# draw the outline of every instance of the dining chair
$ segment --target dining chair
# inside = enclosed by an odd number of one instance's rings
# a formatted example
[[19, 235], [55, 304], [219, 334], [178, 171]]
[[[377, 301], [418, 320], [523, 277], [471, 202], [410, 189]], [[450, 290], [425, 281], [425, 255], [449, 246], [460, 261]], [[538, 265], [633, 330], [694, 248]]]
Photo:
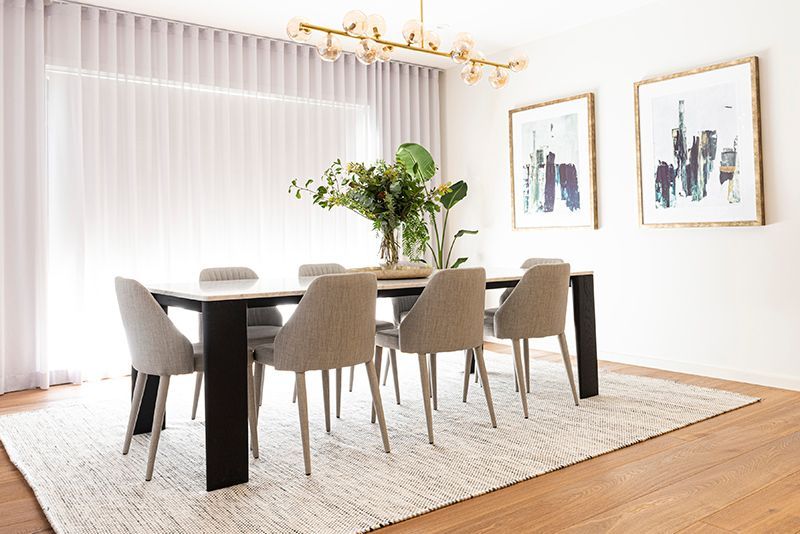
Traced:
[[[251, 348], [257, 345], [272, 342], [283, 324], [282, 316], [277, 307], [247, 308], [247, 330], [248, 346]], [[199, 277], [200, 282], [255, 280], [259, 278], [255, 271], [247, 267], [217, 267], [215, 268], [206, 268], [201, 271]], [[197, 373], [193, 400], [192, 419], [195, 420], [204, 373], [202, 371]], [[256, 383], [256, 395], [257, 403], [260, 407], [263, 397], [263, 368], [260, 374], [256, 368], [256, 373], [259, 378]], [[202, 316], [200, 316], [201, 325], [199, 331], [202, 339]]]
[[483, 354], [483, 311], [486, 275], [484, 268], [466, 268], [437, 271], [431, 278], [414, 305], [400, 323], [399, 327], [376, 332], [376, 368], [379, 363], [384, 348], [401, 352], [417, 354], [429, 443], [434, 444], [431, 403], [431, 396], [435, 404], [437, 400], [436, 392], [431, 393], [431, 386], [436, 387], [435, 377], [429, 375], [429, 365], [425, 354], [431, 355], [430, 365], [431, 373], [435, 373], [435, 358], [437, 353], [474, 349], [492, 426], [496, 428], [496, 419]]
[[[510, 294], [499, 307], [485, 310], [484, 317], [484, 334], [501, 339], [508, 339], [512, 340], [516, 378], [523, 408], [524, 417], [528, 419], [528, 408], [520, 342], [524, 339], [557, 336], [575, 404], [579, 405], [565, 333], [565, 326], [570, 273], [570, 264], [562, 263], [537, 264], [524, 273], [521, 279]], [[464, 383], [464, 396], [466, 397], [468, 382]]]
[[[336, 263], [320, 263], [318, 264], [307, 264], [301, 265], [298, 269], [298, 276], [302, 278], [333, 274], [340, 274], [348, 272], [345, 267]], [[340, 417], [342, 381], [342, 369], [340, 368], [335, 370], [336, 393], [335, 406], [336, 418]], [[380, 320], [376, 320], [376, 330], [392, 328], [393, 324], [389, 322]], [[353, 391], [355, 367], [351, 365], [349, 380], [349, 392]], [[296, 402], [296, 386], [293, 395], [293, 402]], [[327, 399], [328, 393], [324, 393]], [[258, 367], [255, 371], [258, 372]]]
[[[522, 339], [523, 354], [525, 375], [526, 392], [530, 393], [530, 356], [529, 339]], [[559, 263], [563, 263], [563, 259], [553, 258], [540, 258], [535, 257], [524, 260], [520, 267], [522, 269], [529, 269], [537, 265]], [[500, 296], [499, 303], [501, 304], [506, 300], [513, 290], [513, 288], [506, 288]], [[518, 382], [515, 377], [515, 389], [518, 388]]]
[[[133, 367], [137, 372], [122, 452], [125, 456], [129, 451], [134, 428], [139, 412], [148, 376], [159, 376], [159, 381], [145, 479], [151, 481], [161, 430], [163, 425], [167, 395], [171, 376], [202, 372], [203, 368], [202, 345], [191, 343], [175, 326], [147, 289], [135, 280], [117, 277], [115, 283], [118, 304], [129, 347]], [[251, 447], [254, 457], [258, 459], [258, 441], [255, 414], [255, 401], [251, 376], [247, 378], [247, 389]], [[248, 375], [252, 373], [252, 357], [249, 353], [241, 355], [248, 360]]]
[[[412, 295], [410, 296], [392, 297], [391, 300], [393, 312], [394, 327], [399, 327], [400, 323], [417, 301], [418, 295]], [[396, 403], [400, 404], [400, 397], [399, 380], [398, 375], [399, 371], [397, 367], [396, 354], [395, 349], [389, 349], [389, 358], [386, 364], [383, 379], [383, 385], [386, 385], [387, 380], [390, 369], [392, 370], [395, 393]]]
[[306, 383], [305, 372], [318, 370], [322, 372], [326, 429], [330, 433], [330, 407], [327, 392], [329, 370], [364, 364], [367, 370], [374, 406], [377, 412], [384, 449], [388, 453], [390, 449], [380, 394], [378, 378], [372, 357], [375, 332], [375, 317], [377, 281], [373, 273], [349, 273], [319, 276], [311, 282], [293, 314], [272, 343], [259, 346], [255, 349], [255, 361], [260, 364], [272, 366], [277, 370], [294, 372], [296, 385], [305, 470], [306, 476], [311, 474]]

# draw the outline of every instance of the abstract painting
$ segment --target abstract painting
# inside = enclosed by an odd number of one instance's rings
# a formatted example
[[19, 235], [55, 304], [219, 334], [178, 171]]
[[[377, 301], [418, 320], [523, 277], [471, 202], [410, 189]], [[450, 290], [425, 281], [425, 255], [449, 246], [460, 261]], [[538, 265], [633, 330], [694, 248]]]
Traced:
[[593, 93], [580, 95], [509, 110], [509, 122], [513, 227], [517, 229], [567, 227], [596, 227], [595, 159], [594, 146], [594, 108]]
[[635, 94], [640, 224], [650, 226], [739, 226], [764, 224], [761, 163], [758, 64], [756, 56], [643, 81], [635, 83]]

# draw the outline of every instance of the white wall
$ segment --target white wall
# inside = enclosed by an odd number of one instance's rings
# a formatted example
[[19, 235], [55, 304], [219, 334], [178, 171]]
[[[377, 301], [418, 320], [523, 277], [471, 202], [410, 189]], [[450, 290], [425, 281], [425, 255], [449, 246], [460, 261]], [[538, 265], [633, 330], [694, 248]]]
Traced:
[[[800, 29], [800, 3], [786, 0], [665, 0], [521, 47], [532, 60], [527, 71], [513, 76], [505, 90], [493, 90], [486, 81], [469, 88], [460, 80], [458, 67], [447, 70], [443, 100], [445, 121], [443, 170], [445, 179], [467, 179], [470, 195], [453, 213], [457, 227], [479, 227], [480, 235], [464, 237], [457, 248], [475, 264], [511, 265], [531, 256], [563, 257], [577, 269], [594, 269], [600, 358], [800, 390], [800, 188]], [[760, 57], [763, 153], [767, 226], [746, 228], [655, 229], [638, 227], [637, 214], [633, 83], [637, 80], [751, 55]], [[589, 91], [595, 92], [599, 229], [512, 231], [507, 112], [512, 108]]]

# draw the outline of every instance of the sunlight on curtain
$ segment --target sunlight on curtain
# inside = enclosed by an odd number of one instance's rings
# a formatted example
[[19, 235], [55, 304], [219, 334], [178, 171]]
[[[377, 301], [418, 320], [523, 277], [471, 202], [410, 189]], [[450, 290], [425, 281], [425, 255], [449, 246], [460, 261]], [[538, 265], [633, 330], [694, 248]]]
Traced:
[[[317, 177], [334, 159], [365, 160], [391, 156], [400, 141], [425, 141], [438, 157], [438, 72], [419, 67], [366, 68], [347, 55], [334, 64], [321, 62], [310, 47], [73, 5], [54, 4], [47, 12], [47, 138], [49, 199], [48, 338], [60, 348], [51, 355], [50, 368], [71, 370], [75, 380], [123, 374], [130, 365], [113, 290], [113, 276], [130, 276], [145, 282], [194, 279], [204, 266], [249, 265], [263, 277], [294, 273], [299, 263], [336, 261], [350, 266], [375, 264], [378, 246], [368, 221], [343, 210], [326, 211], [286, 194], [291, 178]], [[195, 316], [169, 311], [174, 320], [189, 331], [196, 327]]]

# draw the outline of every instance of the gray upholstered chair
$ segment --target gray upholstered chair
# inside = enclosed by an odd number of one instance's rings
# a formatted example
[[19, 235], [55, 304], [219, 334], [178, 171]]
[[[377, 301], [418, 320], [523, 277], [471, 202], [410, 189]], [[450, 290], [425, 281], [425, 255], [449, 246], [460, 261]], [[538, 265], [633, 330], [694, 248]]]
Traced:
[[[295, 375], [305, 469], [307, 476], [311, 473], [305, 372], [317, 370], [322, 371], [323, 385], [328, 385], [329, 370], [362, 364], [366, 366], [374, 405], [377, 411], [385, 451], [390, 452], [389, 444], [380, 395], [378, 378], [372, 358], [375, 332], [375, 315], [377, 284], [375, 275], [370, 273], [351, 273], [319, 276], [312, 281], [292, 316], [278, 334], [274, 342], [256, 347], [255, 360], [260, 364], [273, 366], [276, 370], [293, 371]], [[326, 386], [324, 404], [325, 410], [326, 430], [330, 432], [330, 409]]]
[[[174, 325], [146, 288], [135, 280], [117, 277], [115, 285], [119, 308], [127, 338], [133, 366], [137, 373], [122, 453], [128, 454], [135, 424], [141, 404], [148, 375], [159, 376], [159, 380], [145, 480], [151, 480], [155, 459], [164, 418], [168, 389], [171, 376], [203, 371], [203, 359], [201, 345], [193, 345]], [[251, 378], [248, 376], [248, 416], [251, 429], [251, 446], [254, 457], [258, 458], [258, 442], [255, 415], [255, 402]], [[252, 358], [250, 354], [242, 354], [248, 361], [248, 371], [252, 369]]]
[[[283, 319], [277, 307], [263, 307], [261, 308], [250, 308], [247, 312], [247, 328], [248, 346], [251, 348], [257, 345], [272, 342], [283, 324]], [[249, 280], [255, 280], [259, 277], [253, 270], [247, 267], [219, 267], [202, 269], [198, 278], [200, 282]], [[194, 394], [192, 412], [192, 418], [195, 420], [203, 377], [203, 371], [197, 373]], [[256, 370], [256, 374], [259, 379], [256, 382], [256, 390], [257, 404], [261, 405], [263, 394], [263, 369], [260, 365]], [[200, 316], [201, 326], [199, 331], [202, 336], [202, 316]]]
[[562, 355], [570, 384], [575, 405], [579, 405], [565, 334], [565, 327], [570, 271], [570, 264], [562, 263], [539, 264], [532, 267], [526, 272], [510, 294], [499, 307], [486, 310], [484, 317], [484, 329], [486, 334], [498, 338], [512, 340], [516, 378], [522, 402], [524, 417], [528, 418], [528, 408], [520, 342], [525, 339], [558, 336]]
[[436, 394], [431, 395], [431, 384], [436, 385], [435, 377], [429, 377], [429, 367], [425, 354], [431, 354], [431, 373], [435, 372], [436, 353], [474, 349], [492, 425], [496, 428], [496, 420], [483, 355], [483, 328], [482, 323], [486, 276], [483, 268], [441, 270], [434, 274], [412, 308], [401, 322], [398, 328], [379, 331], [376, 336], [376, 360], [380, 361], [383, 348], [417, 354], [429, 442], [434, 443], [432, 420], [431, 397], [436, 401]]
[[[340, 274], [348, 272], [345, 267], [336, 263], [321, 263], [319, 264], [307, 264], [301, 265], [298, 269], [298, 276], [302, 278], [314, 277], [322, 275], [333, 274]], [[336, 397], [335, 401], [336, 411], [336, 417], [340, 418], [342, 379], [342, 369], [340, 368], [335, 371], [336, 391]], [[376, 320], [376, 330], [392, 328], [393, 324], [386, 321]], [[353, 390], [355, 367], [351, 365], [349, 380], [349, 392]], [[293, 397], [293, 401], [296, 400], [296, 388]], [[324, 392], [327, 399], [328, 393]]]
[[[402, 320], [408, 313], [417, 301], [418, 295], [412, 295], [410, 296], [392, 297], [391, 300], [393, 312], [394, 327], [399, 327]], [[395, 349], [389, 349], [389, 358], [386, 364], [383, 379], [383, 385], [385, 386], [387, 381], [388, 375], [391, 367], [393, 378], [397, 405], [400, 404], [400, 394], [398, 372]]]

